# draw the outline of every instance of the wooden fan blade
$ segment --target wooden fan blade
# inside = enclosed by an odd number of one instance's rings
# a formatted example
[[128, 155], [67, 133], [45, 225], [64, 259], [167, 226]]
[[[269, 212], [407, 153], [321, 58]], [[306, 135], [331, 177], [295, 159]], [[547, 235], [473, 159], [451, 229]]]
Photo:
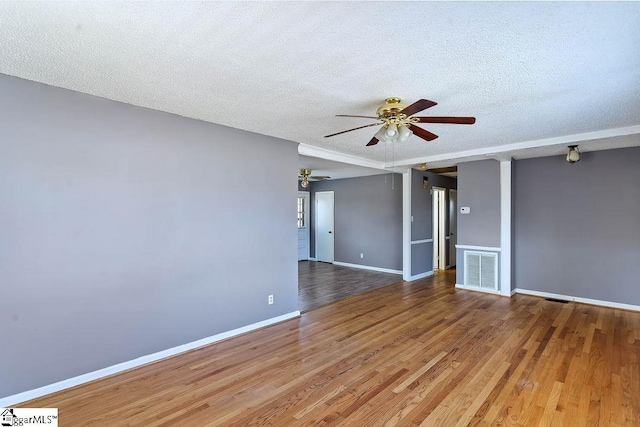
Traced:
[[411, 124], [408, 125], [413, 134], [427, 141], [431, 141], [437, 138], [438, 138], [438, 136], [430, 132], [415, 125]]
[[365, 145], [367, 146], [371, 146], [375, 145], [380, 141], [375, 137], [374, 137]]
[[375, 123], [367, 125], [366, 125], [351, 129], [339, 132], [333, 134], [327, 135], [324, 137], [326, 138], [349, 132], [360, 129], [373, 126], [379, 126], [382, 124], [380, 123]]
[[330, 177], [328, 176], [310, 176], [309, 179], [320, 181], [330, 179]]
[[374, 119], [378, 119], [378, 117], [374, 116], [353, 115], [352, 115], [336, 115], [336, 117], [346, 117], [363, 118]]
[[413, 117], [414, 119], [418, 119], [420, 123], [437, 123], [458, 124], [465, 124], [469, 125], [474, 124], [476, 120], [475, 117]]
[[424, 99], [421, 99], [416, 102], [408, 106], [400, 112], [403, 114], [410, 116], [431, 107], [432, 107], [438, 104], [436, 102]]

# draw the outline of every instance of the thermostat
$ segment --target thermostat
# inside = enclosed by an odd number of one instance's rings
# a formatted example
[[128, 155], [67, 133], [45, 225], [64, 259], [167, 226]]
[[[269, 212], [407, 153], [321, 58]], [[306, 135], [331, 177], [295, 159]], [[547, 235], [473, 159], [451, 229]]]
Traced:
[[470, 212], [470, 207], [461, 207], [460, 209], [460, 213], [463, 214], [469, 214]]

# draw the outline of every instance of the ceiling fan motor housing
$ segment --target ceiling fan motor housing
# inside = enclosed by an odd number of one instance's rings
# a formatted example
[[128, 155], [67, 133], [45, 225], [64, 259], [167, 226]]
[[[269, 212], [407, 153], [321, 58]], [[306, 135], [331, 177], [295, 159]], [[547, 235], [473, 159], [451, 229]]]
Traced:
[[384, 119], [398, 116], [402, 110], [408, 106], [405, 104], [401, 103], [401, 98], [397, 97], [390, 97], [385, 100], [385, 104], [378, 108], [377, 112], [378, 118]]

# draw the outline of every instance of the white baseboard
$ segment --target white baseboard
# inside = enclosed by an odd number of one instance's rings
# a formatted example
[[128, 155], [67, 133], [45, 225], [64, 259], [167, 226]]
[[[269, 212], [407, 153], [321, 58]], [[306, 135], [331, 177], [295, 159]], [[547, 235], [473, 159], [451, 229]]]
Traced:
[[516, 293], [533, 296], [558, 299], [599, 306], [635, 311], [640, 311], [640, 306], [614, 302], [580, 297], [571, 296], [559, 294], [516, 288]]
[[308, 260], [309, 261], [317, 261], [317, 258], [313, 257], [309, 257]]
[[493, 294], [491, 295], [505, 296], [510, 297], [510, 295], [508, 294], [503, 294], [499, 291], [488, 289], [481, 288], [477, 287], [466, 286], [462, 284], [455, 284], [455, 288], [466, 290], [484, 293]]
[[427, 271], [427, 272], [416, 275], [410, 277], [408, 281], [412, 281], [424, 278], [429, 277], [434, 275], [434, 271], [432, 269], [431, 271]]
[[300, 310], [289, 313], [262, 321], [229, 331], [195, 341], [121, 363], [38, 388], [2, 398], [0, 398], [0, 407], [5, 408], [30, 400], [63, 390], [138, 367], [170, 357], [232, 337], [300, 316]]
[[400, 270], [396, 270], [376, 267], [357, 264], [353, 264], [341, 262], [334, 261], [334, 265], [342, 266], [346, 267], [363, 269], [368, 270], [387, 273], [396, 274], [402, 274], [404, 273]]

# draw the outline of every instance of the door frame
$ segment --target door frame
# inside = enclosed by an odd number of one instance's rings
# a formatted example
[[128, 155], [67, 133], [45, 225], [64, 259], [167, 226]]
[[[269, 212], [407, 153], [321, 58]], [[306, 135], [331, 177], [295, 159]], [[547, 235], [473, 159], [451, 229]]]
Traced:
[[[432, 209], [433, 215], [432, 219], [433, 233], [433, 270], [444, 270], [446, 267], [446, 253], [445, 218], [446, 212], [445, 207], [447, 198], [446, 195], [446, 188], [434, 186], [432, 188]], [[438, 194], [442, 195], [442, 203], [437, 203]], [[443, 254], [438, 259], [437, 255], [438, 253]]]
[[[298, 191], [298, 198], [304, 198], [304, 221], [306, 232], [306, 237], [307, 245], [306, 256], [305, 260], [309, 261], [310, 257], [310, 248], [311, 244], [310, 237], [310, 225], [309, 221], [310, 217], [309, 213], [310, 203], [310, 193], [305, 191]], [[300, 232], [301, 228], [298, 228], [298, 232]]]
[[331, 194], [332, 206], [333, 225], [332, 236], [333, 234], [332, 243], [333, 247], [332, 251], [332, 255], [330, 263], [333, 263], [335, 260], [335, 196], [334, 191], [322, 191], [314, 193], [314, 200], [316, 204], [314, 211], [314, 243], [315, 259], [320, 261], [318, 254], [318, 205], [318, 194]]
[[[457, 263], [456, 245], [457, 235], [457, 222], [458, 208], [457, 189], [449, 189], [449, 204], [448, 202], [449, 210], [449, 253], [448, 264], [449, 268], [455, 267]], [[453, 206], [451, 196], [453, 192], [455, 195], [455, 206]], [[453, 217], [455, 219], [456, 229], [453, 231], [452, 222]], [[455, 235], [455, 239], [453, 238]]]

